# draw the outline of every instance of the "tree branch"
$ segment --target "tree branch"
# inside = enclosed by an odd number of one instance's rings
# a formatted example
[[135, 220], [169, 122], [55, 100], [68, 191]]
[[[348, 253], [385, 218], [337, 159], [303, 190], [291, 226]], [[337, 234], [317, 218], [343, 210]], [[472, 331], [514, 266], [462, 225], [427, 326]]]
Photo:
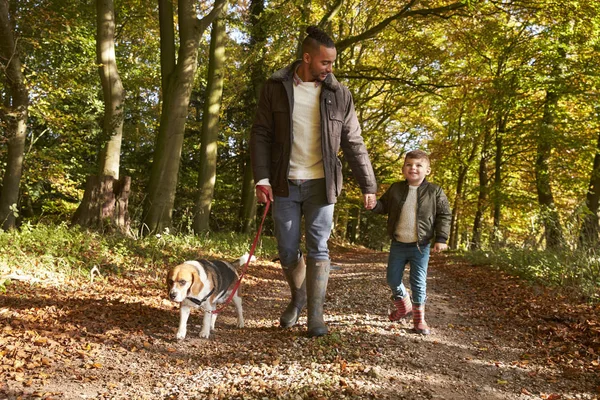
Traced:
[[325, 14], [318, 24], [319, 27], [322, 28], [336, 16], [340, 10], [343, 3], [343, 0], [337, 0], [332, 6], [330, 10]]
[[411, 0], [400, 12], [385, 19], [383, 21], [362, 33], [342, 40], [336, 43], [336, 48], [339, 52], [347, 48], [356, 43], [375, 37], [394, 21], [412, 16], [422, 16], [431, 15], [443, 17], [445, 13], [463, 8], [467, 5], [461, 1], [445, 6], [436, 8], [411, 10], [412, 7], [418, 0]]
[[204, 32], [221, 13], [227, 3], [227, 0], [215, 0], [214, 5], [210, 13], [205, 16], [197, 21], [197, 31], [199, 35], [202, 35]]

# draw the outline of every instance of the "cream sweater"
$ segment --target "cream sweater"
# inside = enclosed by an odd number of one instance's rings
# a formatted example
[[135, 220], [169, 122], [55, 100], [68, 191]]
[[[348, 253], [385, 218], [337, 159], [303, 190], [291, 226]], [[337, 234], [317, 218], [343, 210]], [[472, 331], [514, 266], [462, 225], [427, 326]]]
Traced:
[[413, 243], [417, 241], [417, 192], [418, 186], [409, 186], [409, 191], [406, 199], [401, 211], [399, 220], [397, 221], [394, 234], [396, 240], [403, 243]]
[[290, 162], [289, 179], [316, 179], [324, 177], [321, 143], [320, 102], [321, 85], [316, 86], [314, 82], [303, 82], [294, 86], [294, 109], [292, 114], [293, 122], [293, 139]]

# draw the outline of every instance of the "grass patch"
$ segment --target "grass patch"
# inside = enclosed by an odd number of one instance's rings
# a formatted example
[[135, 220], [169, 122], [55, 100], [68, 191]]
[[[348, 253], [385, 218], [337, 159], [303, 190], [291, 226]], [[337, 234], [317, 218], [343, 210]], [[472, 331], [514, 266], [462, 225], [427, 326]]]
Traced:
[[526, 249], [501, 249], [492, 251], [484, 251], [466, 252], [462, 255], [470, 262], [477, 265], [487, 265], [507, 272], [529, 281], [564, 290], [571, 290], [592, 301], [600, 301], [600, 254], [568, 251], [541, 251]]
[[[90, 276], [90, 272], [95, 266], [104, 274], [119, 275], [142, 268], [149, 271], [164, 270], [166, 266], [186, 260], [204, 257], [211, 258], [235, 259], [249, 251], [254, 236], [229, 233], [210, 233], [199, 236], [162, 234], [139, 238], [133, 238], [115, 234], [111, 235], [94, 233], [77, 227], [70, 227], [65, 224], [55, 225], [39, 224], [35, 225], [25, 224], [18, 230], [0, 232], [0, 277], [11, 274], [24, 275], [41, 280], [62, 281]], [[274, 238], [262, 236], [255, 253], [258, 257], [272, 258], [277, 252]], [[6, 285], [0, 282], [0, 291]]]

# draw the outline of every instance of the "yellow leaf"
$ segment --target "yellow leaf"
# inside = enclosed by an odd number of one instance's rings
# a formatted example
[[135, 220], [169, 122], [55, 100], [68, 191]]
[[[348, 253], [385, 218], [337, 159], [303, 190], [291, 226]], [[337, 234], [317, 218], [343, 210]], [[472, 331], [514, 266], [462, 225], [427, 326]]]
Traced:
[[497, 380], [497, 384], [504, 385], [509, 383], [508, 381], [499, 379]]

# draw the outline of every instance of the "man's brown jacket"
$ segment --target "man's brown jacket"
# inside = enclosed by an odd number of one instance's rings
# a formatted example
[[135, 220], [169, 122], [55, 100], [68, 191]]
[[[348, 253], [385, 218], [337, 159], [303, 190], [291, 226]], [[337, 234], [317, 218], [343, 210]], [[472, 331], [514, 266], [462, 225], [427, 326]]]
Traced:
[[[296, 69], [301, 61], [297, 61], [291, 65], [273, 74], [263, 86], [254, 123], [252, 127], [250, 143], [253, 172], [255, 182], [268, 178], [272, 187], [274, 195], [285, 197], [289, 196], [288, 176], [293, 136], [292, 126], [293, 98], [293, 77]], [[362, 136], [350, 91], [344, 86], [330, 73], [323, 82], [320, 98], [321, 131], [324, 172], [325, 176], [328, 202], [334, 204], [342, 189], [342, 164], [337, 155], [341, 148], [360, 187], [363, 194], [376, 192], [377, 187], [374, 172]]]

